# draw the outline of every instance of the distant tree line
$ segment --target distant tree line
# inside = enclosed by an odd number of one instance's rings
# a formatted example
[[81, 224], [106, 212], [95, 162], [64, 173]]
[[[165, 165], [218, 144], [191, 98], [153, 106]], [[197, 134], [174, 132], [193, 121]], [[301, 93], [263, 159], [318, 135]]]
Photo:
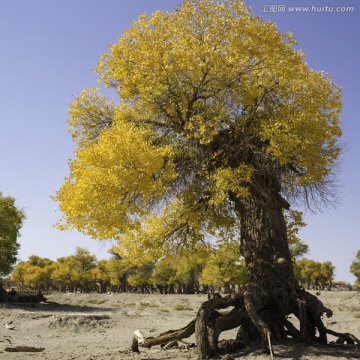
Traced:
[[[59, 258], [55, 261], [33, 255], [26, 261], [19, 262], [9, 280], [16, 284], [19, 290], [26, 288], [32, 291], [86, 292], [130, 292], [149, 293], [158, 292], [162, 294], [180, 293], [185, 294], [219, 292], [231, 293], [247, 282], [247, 272], [244, 263], [231, 245], [225, 243], [216, 250], [205, 247], [199, 247], [191, 252], [184, 252], [171, 256], [167, 255], [156, 261], [150, 261], [135, 265], [127, 260], [114, 255], [109, 260], [103, 259], [99, 260], [87, 250], [78, 247], [73, 255]], [[294, 267], [297, 280], [305, 287], [315, 289], [331, 288], [335, 268], [329, 260], [323, 263], [303, 258], [298, 260], [294, 259]]]
[[19, 262], [9, 280], [15, 282], [20, 289], [28, 288], [34, 291], [89, 292], [132, 292], [151, 293], [156, 291], [162, 293], [182, 293], [186, 294], [218, 291], [222, 288], [229, 292], [234, 291], [236, 287], [246, 283], [246, 270], [242, 261], [236, 261], [235, 250], [232, 254], [225, 249], [212, 253], [210, 248], [199, 248], [190, 253], [183, 252], [172, 257], [166, 256], [156, 262], [150, 261], [136, 265], [114, 254], [110, 260], [103, 259], [99, 260], [87, 250], [78, 247], [73, 255], [59, 258], [55, 261], [34, 255], [26, 261]]

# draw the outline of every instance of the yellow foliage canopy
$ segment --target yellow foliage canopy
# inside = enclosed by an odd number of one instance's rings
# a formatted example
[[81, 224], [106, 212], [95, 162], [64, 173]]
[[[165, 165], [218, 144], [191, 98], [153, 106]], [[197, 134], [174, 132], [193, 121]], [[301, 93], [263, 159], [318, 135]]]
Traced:
[[70, 174], [55, 197], [64, 215], [62, 226], [73, 227], [96, 238], [114, 238], [120, 240], [120, 251], [135, 252], [147, 256], [145, 249], [152, 247], [159, 253], [168, 239], [186, 244], [204, 240], [204, 234], [231, 238], [239, 233], [233, 229], [238, 220], [232, 205], [233, 200], [259, 192], [260, 180], [272, 185], [277, 193], [325, 183], [339, 154], [338, 138], [341, 134], [339, 115], [341, 110], [340, 91], [326, 74], [307, 68], [302, 52], [294, 50], [295, 41], [290, 34], [280, 34], [274, 24], [252, 16], [241, 0], [230, 0], [219, 3], [209, 0], [186, 1], [173, 13], [156, 12], [150, 16], [141, 15], [100, 60], [96, 70], [103, 85], [117, 90], [119, 105], [109, 102], [94, 89], [84, 90], [70, 107], [70, 129], [78, 146], [75, 159], [70, 161]]

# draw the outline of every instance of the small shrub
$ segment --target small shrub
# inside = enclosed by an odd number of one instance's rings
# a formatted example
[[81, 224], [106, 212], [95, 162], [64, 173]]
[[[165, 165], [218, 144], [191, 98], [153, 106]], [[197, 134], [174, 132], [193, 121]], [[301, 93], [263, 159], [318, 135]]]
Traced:
[[140, 302], [139, 307], [138, 305], [137, 310], [144, 310], [146, 308], [155, 308], [160, 307], [156, 304], [152, 303], [146, 303]]
[[136, 304], [132, 302], [133, 303], [129, 303], [123, 305], [126, 307], [134, 307]]
[[121, 305], [117, 303], [114, 303], [110, 305], [112, 306], [110, 307], [119, 308], [121, 307]]
[[160, 306], [154, 303], [144, 303], [140, 302], [140, 306], [145, 308], [147, 307], [151, 307], [155, 308]]
[[360, 313], [358, 313], [354, 315], [355, 318], [360, 319]]
[[190, 306], [182, 304], [178, 304], [174, 306], [174, 310], [179, 311], [189, 310], [193, 310], [194, 309], [190, 307]]
[[105, 303], [105, 300], [99, 300], [91, 299], [87, 302], [90, 304], [99, 305]]

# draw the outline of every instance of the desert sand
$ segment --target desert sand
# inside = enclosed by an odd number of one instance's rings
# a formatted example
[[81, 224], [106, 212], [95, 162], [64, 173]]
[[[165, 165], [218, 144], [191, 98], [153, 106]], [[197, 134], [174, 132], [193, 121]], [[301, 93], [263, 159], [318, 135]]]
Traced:
[[[139, 329], [145, 336], [155, 336], [165, 331], [182, 327], [189, 323], [195, 316], [199, 305], [207, 299], [207, 295], [180, 295], [102, 294], [77, 294], [68, 293], [47, 295], [48, 300], [55, 303], [23, 304], [0, 304], [0, 359], [29, 359], [64, 360], [77, 359], [92, 360], [105, 359], [134, 360], [146, 359], [159, 360], [172, 359], [177, 360], [196, 359], [196, 350], [186, 344], [179, 344], [181, 347], [164, 350], [157, 346], [150, 349], [140, 348], [140, 353], [131, 353], [130, 348], [134, 330]], [[336, 331], [353, 333], [356, 337], [360, 338], [360, 292], [348, 291], [327, 291], [321, 293], [320, 298], [326, 306], [334, 311], [333, 317], [324, 319], [325, 326], [330, 327]], [[306, 345], [289, 340], [289, 343], [275, 344], [274, 348], [277, 359], [299, 359], [304, 360], [327, 359], [360, 359], [360, 349], [345, 349], [332, 346], [327, 347]], [[269, 360], [260, 347], [253, 346], [231, 354], [234, 359], [244, 359]], [[8, 350], [19, 346], [39, 348], [44, 348], [42, 352], [9, 352]], [[235, 332], [231, 331], [223, 334], [223, 338], [235, 337]], [[194, 338], [188, 338], [187, 343], [194, 342]], [[215, 359], [222, 359], [220, 354]]]

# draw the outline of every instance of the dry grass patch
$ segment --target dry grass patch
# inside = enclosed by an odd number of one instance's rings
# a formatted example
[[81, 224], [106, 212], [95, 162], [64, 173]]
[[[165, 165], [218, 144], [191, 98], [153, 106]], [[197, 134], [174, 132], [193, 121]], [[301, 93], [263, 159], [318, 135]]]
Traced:
[[176, 304], [173, 309], [177, 311], [193, 310], [193, 308], [185, 304]]
[[126, 307], [135, 307], [136, 305], [136, 303], [132, 302], [133, 303], [127, 303], [123, 305]]
[[100, 305], [106, 302], [105, 300], [99, 300], [91, 299], [86, 302], [89, 304], [96, 305]]
[[111, 307], [116, 308], [120, 308], [121, 306], [121, 305], [117, 303], [113, 303], [112, 305], [111, 303]]
[[146, 308], [156, 308], [160, 306], [154, 303], [146, 303], [140, 302], [139, 307], [138, 305], [137, 310], [144, 310]]

